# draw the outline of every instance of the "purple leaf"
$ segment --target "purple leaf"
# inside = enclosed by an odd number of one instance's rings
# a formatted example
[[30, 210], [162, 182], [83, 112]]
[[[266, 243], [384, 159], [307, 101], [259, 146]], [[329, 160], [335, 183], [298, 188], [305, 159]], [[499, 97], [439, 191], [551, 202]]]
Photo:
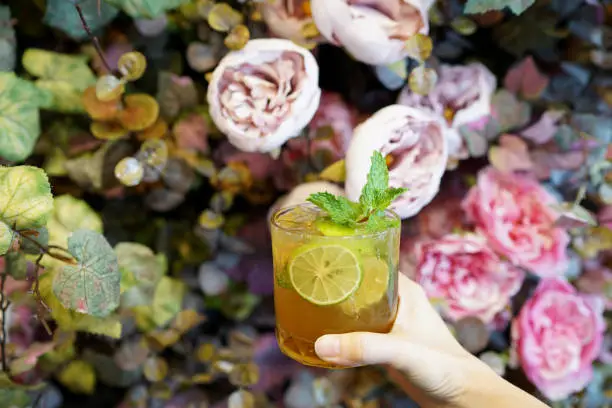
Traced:
[[260, 375], [258, 383], [251, 388], [255, 391], [268, 391], [283, 384], [287, 380], [301, 367], [299, 364], [287, 357], [280, 351], [276, 338], [274, 334], [267, 334], [260, 337], [255, 346], [255, 355], [254, 360], [260, 369]]
[[557, 131], [560, 120], [566, 116], [564, 111], [550, 110], [545, 112], [537, 122], [521, 132], [521, 135], [525, 138], [537, 144], [543, 144], [551, 140]]
[[513, 93], [521, 96], [527, 99], [537, 99], [547, 87], [550, 79], [539, 72], [533, 59], [530, 55], [509, 70], [504, 80], [504, 87]]

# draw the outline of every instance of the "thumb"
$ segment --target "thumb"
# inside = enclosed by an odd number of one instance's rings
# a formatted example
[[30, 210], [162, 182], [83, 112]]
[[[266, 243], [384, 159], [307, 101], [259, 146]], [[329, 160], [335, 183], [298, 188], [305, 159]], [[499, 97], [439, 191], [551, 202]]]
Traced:
[[424, 362], [425, 356], [422, 352], [422, 348], [405, 340], [390, 334], [385, 334], [365, 332], [355, 332], [343, 334], [324, 335], [315, 342], [315, 350], [318, 356], [322, 359], [336, 364], [352, 366], [378, 364], [390, 364], [405, 369], [411, 367], [417, 367]]

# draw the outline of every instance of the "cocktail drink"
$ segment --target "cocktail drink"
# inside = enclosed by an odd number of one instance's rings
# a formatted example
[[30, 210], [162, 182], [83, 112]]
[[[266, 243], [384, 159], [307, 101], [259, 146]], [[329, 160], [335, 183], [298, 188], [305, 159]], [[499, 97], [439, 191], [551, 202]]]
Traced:
[[398, 306], [397, 287], [397, 276], [399, 256], [400, 224], [396, 214], [390, 211], [383, 211], [380, 217], [387, 222], [385, 228], [377, 230], [353, 228], [333, 223], [326, 212], [313, 204], [308, 203], [278, 210], [271, 218], [271, 228], [274, 263], [274, 291], [277, 337], [281, 350], [290, 357], [305, 365], [333, 368], [341, 368], [317, 358], [313, 345], [317, 338], [325, 334], [365, 331], [383, 333], [389, 331], [393, 324]]
[[400, 223], [398, 216], [387, 208], [396, 198], [406, 192], [405, 188], [388, 188], [389, 177], [386, 161], [380, 152], [373, 152], [371, 166], [358, 202], [326, 192], [311, 194], [307, 203], [279, 210], [272, 216], [271, 225], [275, 280], [274, 289], [277, 336], [281, 350], [290, 357], [306, 365], [333, 368], [340, 368], [318, 358], [314, 349], [314, 343], [321, 335], [363, 331], [385, 333], [392, 328], [398, 307], [397, 284], [399, 255]]

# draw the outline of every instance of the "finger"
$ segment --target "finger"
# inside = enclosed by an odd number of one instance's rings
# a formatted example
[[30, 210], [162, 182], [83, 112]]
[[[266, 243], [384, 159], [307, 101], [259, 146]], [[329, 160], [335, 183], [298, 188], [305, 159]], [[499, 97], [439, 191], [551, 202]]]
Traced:
[[423, 347], [410, 343], [403, 339], [393, 335], [363, 332], [354, 332], [343, 334], [322, 336], [315, 344], [315, 351], [320, 358], [337, 364], [346, 365], [392, 364], [397, 367], [407, 370], [427, 363], [424, 359], [428, 353], [423, 354]]

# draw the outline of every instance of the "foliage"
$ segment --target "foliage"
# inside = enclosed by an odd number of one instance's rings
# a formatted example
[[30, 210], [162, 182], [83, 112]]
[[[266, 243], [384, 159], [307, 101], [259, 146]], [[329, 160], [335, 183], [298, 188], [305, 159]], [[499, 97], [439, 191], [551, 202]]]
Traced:
[[[554, 401], [506, 368], [530, 369], [513, 356], [511, 329], [545, 271], [533, 270], [490, 323], [474, 315], [447, 323], [462, 344], [506, 378], [556, 407], [610, 405], [612, 324], [612, 120], [610, 33], [612, 9], [609, 1], [459, 0], [422, 1], [426, 23], [412, 7], [378, 18], [388, 4], [375, 0], [346, 6], [367, 9], [363, 17], [383, 34], [397, 23], [397, 34], [364, 40], [360, 20], [342, 27], [342, 40], [320, 19], [329, 9], [311, 10], [312, 1], [199, 0], [21, 0], [0, 6], [0, 320], [7, 335], [0, 329], [0, 406], [213, 407], [413, 406], [402, 391], [403, 381], [385, 369], [366, 367], [335, 372], [306, 368], [281, 354], [274, 335], [273, 260], [267, 222], [272, 209], [308, 198], [345, 229], [364, 224], [373, 231], [390, 227], [383, 211], [390, 205], [407, 205], [427, 194], [436, 197], [416, 215], [402, 221], [401, 271], [413, 277], [415, 243], [480, 232], [461, 204], [480, 184], [484, 168], [534, 182], [552, 196], [550, 205], [527, 200], [529, 207], [510, 193], [491, 199], [511, 216], [521, 213], [532, 235], [515, 235], [538, 245], [533, 236], [568, 240], [564, 250], [549, 256], [562, 261], [561, 278], [606, 305], [606, 331], [600, 353], [592, 364], [593, 376], [582, 391]], [[239, 150], [220, 130], [220, 120], [250, 119], [239, 123], [249, 145], [250, 132], [293, 134], [283, 146], [266, 153]], [[253, 59], [235, 67], [230, 62], [251, 39], [287, 38], [313, 52], [319, 67], [304, 67], [291, 49], [276, 54], [260, 49]], [[345, 159], [355, 127], [363, 128], [376, 111], [405, 100], [409, 95], [413, 118], [388, 118], [372, 127], [357, 162]], [[444, 172], [433, 176], [427, 154], [441, 147], [419, 136], [435, 128], [445, 133], [448, 161]], [[314, 118], [292, 104], [307, 87], [318, 86], [323, 92]], [[359, 171], [365, 179], [361, 197], [346, 198], [343, 184]], [[472, 63], [479, 61], [495, 80], [470, 77]], [[365, 57], [386, 62], [374, 66], [359, 61]], [[317, 81], [300, 82], [316, 68]], [[466, 77], [448, 70], [449, 65], [467, 71]], [[555, 216], [544, 227], [540, 212]], [[431, 299], [442, 311], [447, 298]], [[407, 27], [421, 27], [417, 34], [400, 32]], [[217, 67], [225, 67], [222, 75], [212, 75]], [[464, 304], [483, 303], [461, 298]]]

